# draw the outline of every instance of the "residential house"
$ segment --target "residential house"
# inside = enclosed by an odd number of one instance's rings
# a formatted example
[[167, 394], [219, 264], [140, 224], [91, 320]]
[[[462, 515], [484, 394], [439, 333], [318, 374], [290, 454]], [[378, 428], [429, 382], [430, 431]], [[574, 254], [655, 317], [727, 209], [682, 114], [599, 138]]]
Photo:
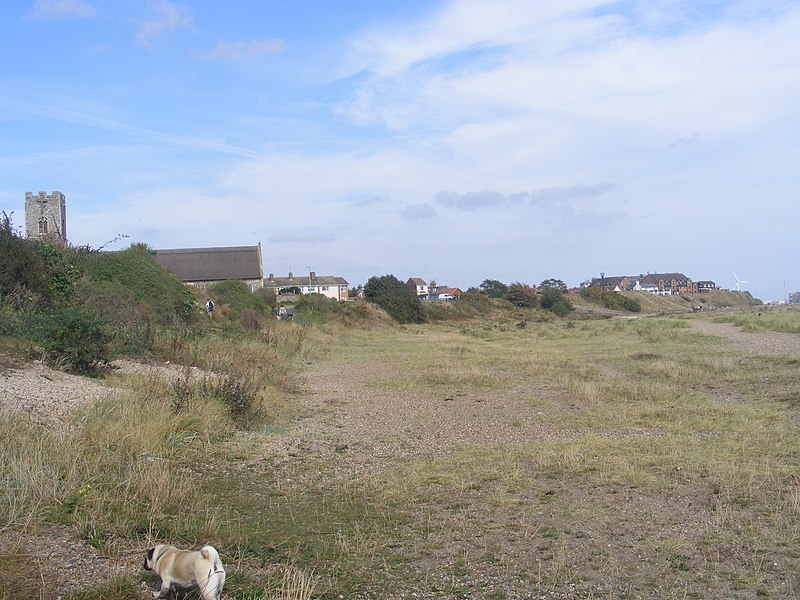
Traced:
[[697, 288], [698, 292], [707, 292], [712, 290], [717, 289], [715, 282], [711, 281], [697, 281]]
[[660, 274], [654, 273], [641, 276], [639, 281], [639, 285], [642, 290], [659, 295], [681, 295], [685, 294], [698, 293], [698, 285], [688, 277], [681, 273], [668, 273]]
[[463, 292], [463, 291], [458, 288], [454, 288], [442, 286], [437, 286], [436, 294], [431, 296], [431, 299], [444, 300], [459, 300]]
[[591, 280], [589, 287], [599, 288], [605, 291], [626, 291], [631, 289], [635, 283], [635, 279], [627, 276], [620, 276], [606, 277], [602, 273], [600, 278], [596, 278]]
[[429, 297], [430, 291], [428, 284], [422, 279], [417, 277], [413, 277], [408, 279], [406, 283], [415, 293], [421, 299]]
[[329, 276], [319, 276], [313, 271], [307, 275], [296, 277], [290, 272], [287, 277], [277, 277], [271, 274], [264, 281], [264, 287], [279, 295], [281, 291], [290, 288], [298, 288], [302, 294], [310, 294], [314, 293], [323, 295], [334, 300], [348, 300], [348, 283], [343, 277]]
[[263, 287], [263, 274], [261, 248], [260, 243], [255, 246], [169, 249], [155, 250], [156, 261], [164, 268], [186, 283], [203, 288], [215, 283], [228, 280], [242, 280], [253, 290]]

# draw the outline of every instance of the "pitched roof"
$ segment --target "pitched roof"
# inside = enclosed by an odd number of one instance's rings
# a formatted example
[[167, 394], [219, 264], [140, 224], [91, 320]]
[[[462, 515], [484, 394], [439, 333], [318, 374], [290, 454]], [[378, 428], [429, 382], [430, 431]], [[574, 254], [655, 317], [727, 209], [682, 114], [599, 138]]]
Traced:
[[627, 276], [611, 276], [607, 277], [596, 278], [592, 279], [590, 285], [594, 287], [599, 286], [617, 285], [625, 278], [631, 279]]
[[156, 260], [165, 269], [171, 272], [177, 277], [186, 282], [217, 281], [236, 279], [243, 280], [263, 279], [261, 248], [260, 242], [257, 246], [202, 248], [170, 249], [156, 250]]
[[641, 279], [641, 284], [650, 283], [657, 283], [660, 279], [666, 282], [670, 282], [674, 280], [679, 283], [684, 283], [688, 280], [687, 276], [681, 273], [650, 273]]
[[428, 285], [423, 279], [416, 277], [412, 277], [405, 283], [412, 283], [417, 286], [421, 285], [423, 286]]
[[458, 288], [444, 287], [439, 287], [437, 291], [439, 295], [446, 294], [452, 295], [454, 296], [463, 294], [462, 290]]
[[348, 285], [347, 280], [341, 277], [324, 275], [320, 276], [316, 275], [312, 278], [307, 275], [302, 276], [282, 277], [276, 277], [272, 276], [265, 280], [264, 284], [266, 288], [280, 288], [308, 286], [310, 285], [315, 286], [326, 285], [331, 286]]

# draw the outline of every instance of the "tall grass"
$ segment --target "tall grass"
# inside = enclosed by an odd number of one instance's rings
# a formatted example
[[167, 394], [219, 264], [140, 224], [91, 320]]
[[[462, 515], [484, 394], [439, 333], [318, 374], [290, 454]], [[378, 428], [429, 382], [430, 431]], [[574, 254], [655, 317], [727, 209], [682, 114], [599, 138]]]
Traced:
[[718, 322], [730, 322], [746, 331], [756, 332], [761, 331], [773, 331], [800, 334], [800, 309], [796, 307], [773, 308], [762, 307], [748, 312], [717, 316], [713, 319]]
[[174, 414], [167, 403], [157, 400], [149, 391], [101, 401], [81, 417], [82, 425], [69, 433], [48, 432], [18, 416], [7, 416], [0, 420], [0, 429], [8, 441], [0, 451], [6, 512], [3, 517], [3, 528], [22, 528], [47, 522], [79, 523], [87, 533], [94, 528], [92, 545], [103, 546], [114, 537], [133, 537], [152, 530], [196, 529], [199, 522], [206, 519], [204, 500], [193, 478], [180, 463], [226, 432], [219, 425], [226, 422], [220, 407], [207, 403], [190, 414]]

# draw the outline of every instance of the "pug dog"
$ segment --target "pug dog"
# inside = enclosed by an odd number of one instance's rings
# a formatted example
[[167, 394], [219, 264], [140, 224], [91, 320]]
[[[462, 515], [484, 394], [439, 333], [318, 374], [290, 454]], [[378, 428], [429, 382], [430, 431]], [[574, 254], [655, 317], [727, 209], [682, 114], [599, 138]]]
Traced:
[[207, 545], [198, 551], [192, 551], [180, 550], [174, 546], [161, 544], [148, 549], [144, 562], [144, 568], [149, 571], [154, 571], [161, 579], [161, 587], [159, 592], [153, 592], [153, 598], [160, 598], [167, 594], [174, 585], [184, 588], [198, 587], [202, 600], [219, 600], [225, 581], [226, 574], [217, 551], [213, 546]]

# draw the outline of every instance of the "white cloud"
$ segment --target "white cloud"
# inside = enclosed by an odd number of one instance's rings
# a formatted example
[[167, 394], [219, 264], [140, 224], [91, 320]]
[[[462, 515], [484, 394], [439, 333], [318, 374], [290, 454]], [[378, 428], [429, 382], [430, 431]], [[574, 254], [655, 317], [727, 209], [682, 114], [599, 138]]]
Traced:
[[479, 192], [469, 192], [460, 194], [450, 191], [445, 191], [439, 192], [436, 196], [436, 200], [447, 207], [456, 208], [469, 211], [481, 208], [495, 208], [506, 204], [507, 200], [506, 196], [499, 192], [488, 190], [484, 190]]
[[90, 3], [84, 0], [36, 0], [31, 12], [31, 16], [35, 18], [51, 18], [74, 17], [90, 17], [96, 14], [96, 8]]
[[[564, 31], [555, 26], [567, 16], [589, 9], [600, 3], [590, 0], [567, 0], [557, 3], [530, 2], [526, 0], [510, 0], [488, 3], [482, 0], [449, 1], [439, 12], [415, 23], [405, 23], [393, 27], [366, 32], [354, 42], [348, 72], [369, 71], [380, 77], [402, 76], [404, 72], [415, 66], [428, 64], [461, 53], [502, 47], [521, 43], [535, 35], [540, 36], [550, 41], [559, 39]], [[561, 40], [560, 45], [567, 45], [569, 40]]]
[[415, 204], [405, 207], [400, 213], [403, 218], [410, 221], [419, 221], [434, 218], [437, 214], [435, 209], [429, 204], [424, 203], [422, 204]]
[[556, 203], [568, 203], [597, 197], [613, 189], [613, 184], [599, 183], [588, 186], [578, 185], [563, 187], [553, 187], [537, 189], [530, 192], [524, 191], [506, 195], [500, 192], [491, 190], [484, 190], [477, 192], [456, 193], [452, 191], [443, 191], [436, 194], [436, 200], [446, 207], [469, 211], [484, 209], [506, 208], [521, 204], [529, 206], [541, 206]]
[[517, 121], [539, 118], [581, 120], [576, 126], [601, 122], [663, 130], [681, 129], [728, 130], [760, 126], [766, 116], [795, 111], [787, 97], [795, 96], [800, 86], [795, 57], [800, 51], [800, 10], [743, 23], [736, 21], [704, 22], [704, 26], [664, 31], [643, 29], [637, 17], [626, 14], [598, 16], [588, 9], [615, 8], [607, 2], [580, 2], [543, 9], [535, 3], [500, 3], [501, 9], [489, 16], [496, 3], [459, 2], [408, 32], [370, 32], [354, 46], [367, 75], [358, 86], [351, 101], [340, 108], [358, 123], [378, 123], [394, 129], [425, 127], [435, 123], [451, 127], [512, 116]]
[[532, 203], [542, 202], [566, 202], [594, 198], [603, 194], [613, 189], [614, 185], [606, 183], [598, 183], [589, 186], [577, 185], [565, 187], [554, 187], [535, 190], [528, 195]]
[[292, 232], [281, 232], [270, 236], [269, 241], [272, 243], [284, 244], [282, 243], [303, 243], [301, 244], [324, 242], [331, 242], [335, 241], [337, 236], [333, 233], [327, 232], [298, 231]]
[[187, 6], [173, 3], [165, 0], [159, 2], [155, 2], [151, 4], [152, 9], [157, 13], [156, 17], [144, 23], [136, 34], [135, 39], [136, 44], [144, 46], [149, 48], [151, 42], [169, 32], [181, 29], [191, 29], [193, 26], [193, 19]]
[[199, 53], [200, 58], [230, 62], [251, 59], [267, 54], [277, 54], [283, 52], [286, 46], [282, 39], [273, 38], [269, 39], [231, 42], [223, 41], [219, 41], [213, 49], [206, 53]]

